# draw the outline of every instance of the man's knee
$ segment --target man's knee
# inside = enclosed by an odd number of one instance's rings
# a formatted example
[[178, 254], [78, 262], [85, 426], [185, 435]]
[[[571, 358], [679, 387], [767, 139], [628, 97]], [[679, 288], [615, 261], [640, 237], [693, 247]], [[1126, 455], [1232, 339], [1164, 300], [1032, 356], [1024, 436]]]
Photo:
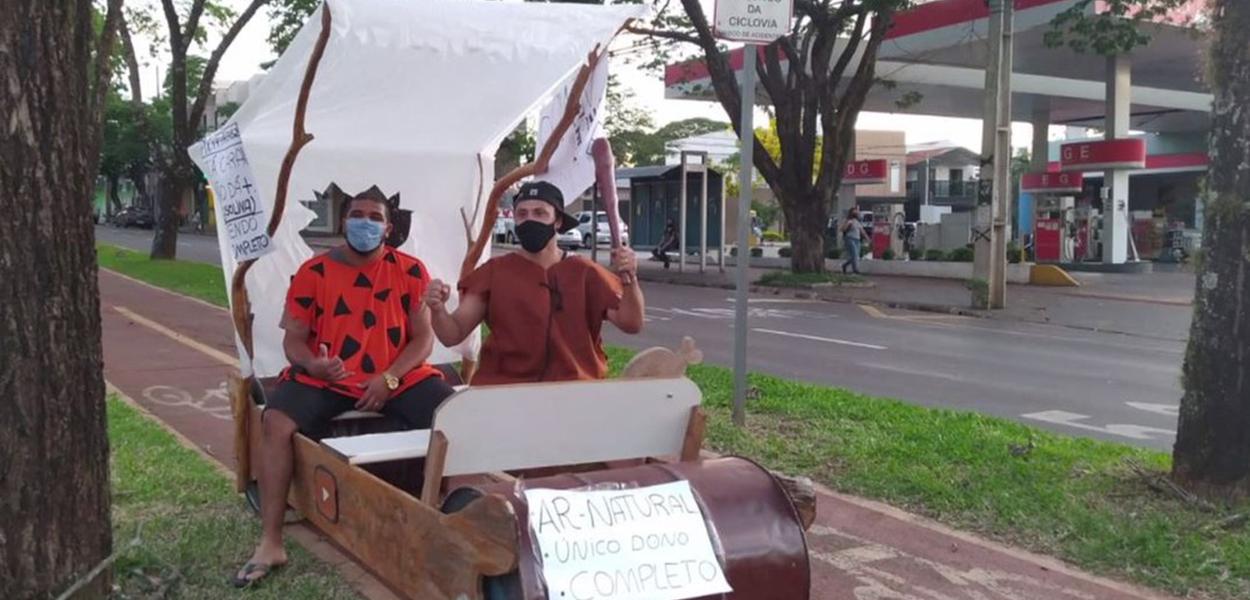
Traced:
[[262, 434], [267, 439], [278, 441], [285, 440], [291, 438], [298, 429], [298, 427], [294, 420], [289, 416], [280, 410], [274, 409], [269, 409], [264, 412], [262, 423]]

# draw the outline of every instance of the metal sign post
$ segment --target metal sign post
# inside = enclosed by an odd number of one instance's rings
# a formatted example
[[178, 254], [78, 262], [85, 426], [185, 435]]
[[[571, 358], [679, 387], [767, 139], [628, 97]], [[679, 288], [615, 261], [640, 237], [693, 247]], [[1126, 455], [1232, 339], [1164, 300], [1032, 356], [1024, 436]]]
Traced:
[[748, 278], [749, 248], [748, 239], [750, 227], [749, 209], [753, 175], [753, 152], [754, 140], [753, 123], [756, 58], [757, 47], [751, 43], [744, 47], [745, 54], [742, 79], [741, 104], [741, 139], [740, 144], [741, 166], [739, 181], [738, 217], [735, 308], [734, 365], [734, 396], [733, 419], [735, 424], [741, 426], [745, 424], [745, 405], [747, 381]]
[[755, 125], [755, 64], [756, 44], [768, 44], [780, 37], [790, 33], [790, 23], [794, 17], [794, 0], [716, 0], [715, 28], [717, 37], [743, 43], [742, 83], [742, 118], [738, 132], [741, 137], [739, 153], [742, 158], [742, 169], [738, 174], [738, 236], [737, 291], [734, 296], [734, 424], [741, 425], [746, 424], [747, 371], [747, 266], [751, 261], [750, 235], [751, 229], [751, 183], [754, 179]]

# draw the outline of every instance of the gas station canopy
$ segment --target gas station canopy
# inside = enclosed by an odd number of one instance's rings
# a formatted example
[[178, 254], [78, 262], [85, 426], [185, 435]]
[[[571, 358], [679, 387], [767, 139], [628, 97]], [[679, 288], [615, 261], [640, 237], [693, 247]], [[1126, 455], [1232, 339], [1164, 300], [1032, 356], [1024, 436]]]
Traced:
[[[987, 55], [988, 10], [984, 0], [937, 0], [899, 14], [878, 53], [876, 76], [896, 85], [873, 87], [863, 109], [872, 112], [920, 114], [945, 117], [980, 118], [983, 104], [985, 59]], [[1043, 40], [1055, 15], [1077, 4], [1079, 0], [1016, 0], [1013, 82], [1013, 121], [1033, 121], [1042, 114], [1049, 115], [1049, 124], [1099, 128], [1104, 126], [1107, 62], [1099, 55], [1078, 53], [1066, 47], [1049, 47]], [[1140, 23], [1141, 30], [1152, 38], [1149, 44], [1132, 51], [1131, 128], [1147, 132], [1161, 133], [1206, 131], [1212, 98], [1201, 78], [1206, 41], [1191, 27], [1169, 23]], [[674, 99], [714, 100], [711, 82], [701, 59], [667, 66], [665, 75], [666, 97]], [[742, 67], [742, 49], [730, 51], [730, 65], [737, 71]], [[903, 102], [919, 93], [919, 103]], [[762, 87], [756, 97], [766, 103]], [[1184, 13], [1193, 15], [1193, 6]]]

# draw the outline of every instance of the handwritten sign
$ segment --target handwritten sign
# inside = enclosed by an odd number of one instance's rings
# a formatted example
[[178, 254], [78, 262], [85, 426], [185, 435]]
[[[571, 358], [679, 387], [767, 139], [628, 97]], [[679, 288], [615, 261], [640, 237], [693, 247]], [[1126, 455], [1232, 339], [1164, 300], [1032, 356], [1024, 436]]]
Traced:
[[274, 249], [266, 229], [268, 222], [265, 208], [261, 202], [253, 174], [244, 149], [238, 125], [231, 122], [191, 147], [188, 152], [204, 172], [214, 191], [218, 227], [224, 228], [234, 259], [238, 262], [258, 258]]
[[[570, 204], [595, 182], [595, 172], [591, 149], [594, 139], [603, 136], [603, 119], [608, 77], [608, 62], [605, 58], [600, 61], [583, 90], [577, 115], [553, 154], [546, 173], [537, 177], [550, 182], [561, 190], [566, 204]], [[571, 77], [541, 112], [538, 131], [537, 146], [541, 150], [564, 114], [573, 83]]]
[[696, 502], [688, 482], [677, 482], [630, 490], [578, 491], [535, 489], [525, 491], [529, 509], [529, 523], [539, 547], [549, 597], [570, 600], [677, 600], [716, 595], [732, 591], [715, 555], [701, 510]]

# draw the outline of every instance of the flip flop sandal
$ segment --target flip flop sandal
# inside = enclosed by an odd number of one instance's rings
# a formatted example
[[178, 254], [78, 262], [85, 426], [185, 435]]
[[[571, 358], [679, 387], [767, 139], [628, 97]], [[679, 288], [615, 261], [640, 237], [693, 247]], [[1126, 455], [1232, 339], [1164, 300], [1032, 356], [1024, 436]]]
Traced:
[[[271, 564], [249, 561], [243, 566], [241, 575], [237, 574], [232, 577], [231, 582], [234, 587], [242, 589], [254, 585], [263, 580], [283, 566], [282, 564]], [[250, 577], [248, 576], [259, 573], [258, 577]]]

